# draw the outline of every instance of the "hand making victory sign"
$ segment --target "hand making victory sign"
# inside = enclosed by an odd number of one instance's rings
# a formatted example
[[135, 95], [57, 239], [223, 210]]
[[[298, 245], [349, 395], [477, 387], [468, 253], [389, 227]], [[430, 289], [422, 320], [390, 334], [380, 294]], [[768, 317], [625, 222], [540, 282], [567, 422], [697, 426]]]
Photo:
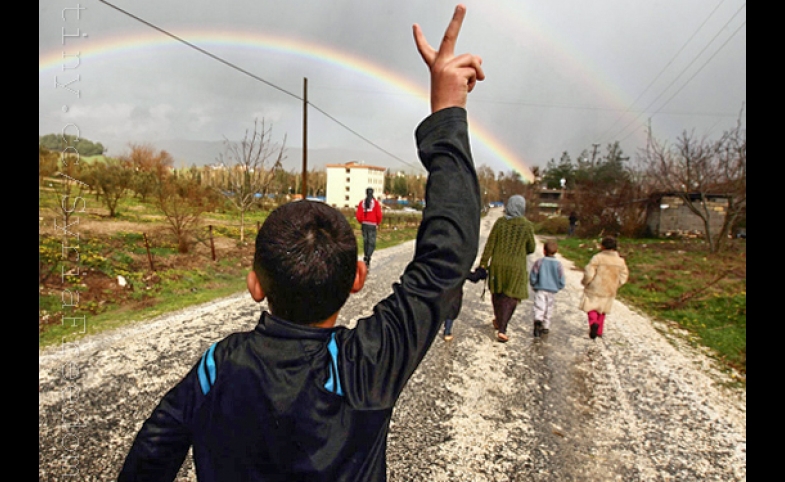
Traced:
[[452, 20], [448, 26], [438, 51], [429, 45], [419, 25], [415, 24], [413, 28], [416, 45], [423, 59], [431, 71], [431, 111], [436, 112], [447, 107], [466, 107], [467, 94], [472, 91], [477, 81], [483, 81], [485, 76], [481, 66], [482, 62], [481, 58], [475, 55], [463, 54], [456, 57], [454, 53], [455, 46], [466, 11], [466, 7], [460, 4], [456, 7]]

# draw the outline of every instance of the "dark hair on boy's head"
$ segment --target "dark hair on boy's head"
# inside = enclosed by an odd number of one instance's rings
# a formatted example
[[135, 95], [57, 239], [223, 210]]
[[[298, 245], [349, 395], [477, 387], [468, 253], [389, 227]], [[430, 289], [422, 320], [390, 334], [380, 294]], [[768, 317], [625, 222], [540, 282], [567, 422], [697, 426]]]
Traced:
[[270, 310], [275, 315], [293, 323], [308, 324], [324, 321], [339, 310], [347, 300], [355, 278], [357, 266], [357, 242], [353, 231], [346, 218], [337, 210], [321, 202], [302, 200], [282, 205], [271, 213], [262, 226], [256, 238], [254, 268], [266, 296]]
[[558, 250], [558, 246], [556, 242], [557, 241], [549, 240], [545, 242], [544, 247], [546, 255], [551, 255], [555, 254]]
[[606, 236], [608, 237], [603, 238], [601, 242], [601, 246], [605, 249], [612, 250], [616, 250], [617, 248], [617, 242], [615, 238], [611, 236]]

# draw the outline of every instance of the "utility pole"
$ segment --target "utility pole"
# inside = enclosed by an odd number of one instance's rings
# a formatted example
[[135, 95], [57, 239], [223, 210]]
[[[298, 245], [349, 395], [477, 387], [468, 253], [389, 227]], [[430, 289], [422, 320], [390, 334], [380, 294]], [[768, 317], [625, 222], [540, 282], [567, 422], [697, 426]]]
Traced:
[[307, 184], [307, 175], [308, 171], [307, 164], [307, 111], [308, 107], [307, 86], [307, 76], [304, 80], [303, 110], [303, 128], [302, 161], [302, 184], [301, 188], [303, 201], [307, 198], [308, 187]]
[[597, 153], [598, 147], [601, 145], [598, 143], [594, 143], [593, 146], [592, 158], [591, 163], [591, 167], [593, 168], [595, 164], [595, 160]]

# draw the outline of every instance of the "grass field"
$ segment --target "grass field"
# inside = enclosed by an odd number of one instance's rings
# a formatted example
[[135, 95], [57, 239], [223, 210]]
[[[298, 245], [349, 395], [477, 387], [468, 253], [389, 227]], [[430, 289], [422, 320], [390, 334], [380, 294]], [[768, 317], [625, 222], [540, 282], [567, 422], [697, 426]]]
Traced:
[[[174, 236], [167, 229], [164, 216], [151, 204], [129, 196], [122, 200], [116, 218], [109, 218], [107, 210], [91, 195], [85, 195], [86, 211], [75, 216], [76, 224], [70, 230], [79, 235], [78, 240], [69, 242], [79, 254], [79, 274], [71, 276], [60, 274], [74, 267], [73, 259], [63, 259], [63, 240], [52, 227], [57, 216], [55, 192], [45, 186], [39, 190], [39, 347], [58, 343], [68, 334], [69, 340], [183, 308], [245, 290], [245, 277], [252, 264], [254, 244], [257, 228], [266, 219], [267, 213], [263, 211], [248, 212], [245, 220], [245, 242], [240, 242], [239, 216], [232, 212], [207, 213], [195, 233], [189, 254], [179, 254]], [[416, 223], [399, 222], [378, 232], [376, 249], [383, 249], [414, 239], [417, 227]], [[362, 239], [359, 225], [348, 210], [346, 215], [355, 231], [360, 256], [362, 252]], [[73, 326], [86, 318], [86, 333], [81, 333]], [[213, 225], [213, 241], [211, 246], [208, 225]], [[211, 259], [214, 245], [216, 260]], [[119, 280], [124, 280], [126, 286], [120, 286]]]

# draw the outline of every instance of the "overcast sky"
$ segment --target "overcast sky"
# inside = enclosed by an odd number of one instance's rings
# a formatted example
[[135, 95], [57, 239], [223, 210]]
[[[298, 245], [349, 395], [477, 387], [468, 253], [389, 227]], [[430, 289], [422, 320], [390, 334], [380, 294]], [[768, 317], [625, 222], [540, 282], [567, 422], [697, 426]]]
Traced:
[[[216, 141], [241, 138], [257, 117], [273, 125], [273, 137], [297, 148], [302, 144], [303, 105], [303, 78], [308, 77], [308, 100], [334, 119], [310, 107], [308, 114], [308, 146], [312, 149], [341, 148], [365, 151], [365, 162], [406, 170], [418, 164], [413, 134], [417, 124], [430, 112], [427, 98], [428, 74], [413, 41], [411, 25], [419, 22], [431, 44], [437, 47], [457, 1], [401, 0], [390, 2], [359, 0], [238, 0], [222, 2], [203, 0], [111, 0], [118, 6], [230, 62], [277, 87], [256, 80], [174, 40], [96, 0], [39, 0], [39, 135], [64, 131], [105, 144], [111, 156], [124, 153], [129, 142], [152, 143], [175, 140]], [[487, 77], [469, 96], [471, 139], [476, 162], [500, 171], [542, 166], [567, 151], [573, 159], [596, 143], [604, 153], [606, 144], [618, 140], [631, 158], [645, 145], [648, 120], [657, 139], [674, 140], [684, 130], [713, 139], [736, 124], [746, 101], [746, 3], [741, 0], [589, 0], [466, 0], [467, 15], [455, 50], [481, 55]]]

